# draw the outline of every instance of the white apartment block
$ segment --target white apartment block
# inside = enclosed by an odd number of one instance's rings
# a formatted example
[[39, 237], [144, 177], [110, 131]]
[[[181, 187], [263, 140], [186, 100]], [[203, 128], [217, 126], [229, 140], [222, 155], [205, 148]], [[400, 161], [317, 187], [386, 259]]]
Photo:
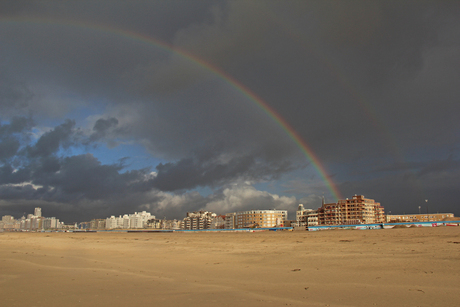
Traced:
[[126, 214], [122, 216], [117, 217], [113, 216], [110, 217], [105, 220], [105, 229], [139, 229], [146, 228], [147, 222], [151, 219], [156, 219], [150, 212], [143, 211], [141, 212], [136, 212], [133, 214]]
[[62, 224], [59, 220], [54, 217], [45, 217], [41, 216], [41, 208], [35, 208], [34, 213], [39, 215], [28, 214], [26, 219], [24, 216], [17, 220], [11, 215], [7, 215], [3, 216], [0, 225], [0, 229], [19, 229], [31, 231], [36, 231], [53, 229], [57, 229], [61, 228]]
[[111, 217], [106, 219], [106, 223], [105, 225], [106, 229], [114, 229], [118, 228], [118, 220], [119, 218], [114, 217], [116, 216], [111, 216]]
[[37, 207], [36, 207], [34, 211], [34, 216], [41, 217], [42, 215], [41, 208]]
[[124, 214], [122, 220], [118, 220], [121, 221], [122, 227], [124, 229], [129, 229], [130, 227], [130, 221], [129, 216], [125, 214], [125, 216]]

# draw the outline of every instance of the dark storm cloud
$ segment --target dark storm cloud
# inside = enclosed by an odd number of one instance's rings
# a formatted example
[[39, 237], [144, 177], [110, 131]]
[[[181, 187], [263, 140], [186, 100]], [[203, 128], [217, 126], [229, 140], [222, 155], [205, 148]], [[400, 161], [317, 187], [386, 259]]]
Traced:
[[17, 117], [12, 117], [9, 124], [0, 125], [0, 161], [5, 161], [15, 156], [20, 148], [21, 146], [21, 142], [28, 138], [28, 133], [23, 134], [22, 132], [27, 131], [33, 126], [33, 122], [31, 118]]
[[441, 9], [435, 2], [421, 1], [403, 1], [399, 2], [381, 1], [349, 1], [345, 3], [341, 1], [324, 1], [319, 4], [319, 10], [324, 19], [321, 27], [327, 46], [335, 47], [346, 57], [353, 57], [354, 69], [360, 69], [363, 78], [375, 86], [385, 85], [393, 78], [400, 78], [411, 77], [414, 71], [421, 69], [423, 62], [422, 53], [429, 47], [433, 46], [436, 42], [437, 33], [443, 16]]
[[116, 142], [111, 139], [110, 136], [116, 137], [124, 132], [117, 128], [119, 122], [115, 117], [111, 117], [106, 119], [101, 118], [96, 121], [93, 127], [93, 133], [89, 136], [88, 140], [88, 144], [103, 139], [108, 139], [109, 144], [113, 145], [112, 147], [116, 146]]
[[31, 173], [30, 169], [26, 168], [16, 169], [10, 164], [5, 163], [1, 166], [0, 171], [0, 183], [3, 184], [21, 184], [21, 183], [29, 181], [31, 177]]
[[[74, 206], [76, 211], [78, 207], [85, 207], [88, 203], [91, 214], [80, 213], [79, 218], [88, 218], [98, 210], [106, 210], [110, 202], [112, 209], [121, 206], [118, 211], [123, 214], [122, 207], [125, 211], [131, 206], [136, 211], [141, 202], [149, 199], [144, 194], [150, 190], [148, 169], [128, 171], [123, 171], [124, 164], [103, 165], [91, 154], [82, 155], [58, 158], [50, 157], [34, 162], [15, 170], [11, 165], [5, 164], [0, 169], [0, 196], [1, 200], [17, 201], [22, 200], [25, 204], [39, 200], [45, 204], [60, 203]], [[55, 210], [47, 213], [53, 215], [61, 210]], [[105, 214], [114, 214], [112, 211]]]
[[56, 127], [52, 130], [43, 134], [38, 140], [34, 146], [29, 147], [26, 149], [28, 154], [31, 158], [41, 157], [45, 157], [51, 155], [55, 153], [61, 148], [67, 148], [72, 145], [73, 140], [71, 138], [74, 133], [75, 121], [70, 120], [66, 120], [66, 122]]
[[34, 4], [34, 0], [23, 0], [13, 1], [3, 0], [1, 1], [0, 2], [0, 16], [8, 16], [16, 14], [27, 9], [33, 8], [34, 7], [33, 2]]
[[93, 129], [96, 133], [103, 134], [109, 129], [118, 125], [118, 120], [115, 118], [109, 118], [107, 119], [98, 119], [95, 124], [93, 128]]
[[191, 24], [203, 22], [203, 20], [210, 19], [209, 7], [216, 5], [217, 1], [205, 0], [194, 2], [180, 0], [158, 1], [138, 1], [127, 4], [124, 0], [101, 1], [82, 0], [80, 1], [68, 1], [64, 6], [60, 0], [48, 1], [18, 1], [5, 1], [10, 5], [5, 5], [5, 9], [11, 14], [30, 16], [40, 16], [51, 19], [54, 18], [61, 18], [69, 20], [79, 20], [89, 23], [97, 23], [104, 24], [119, 28], [125, 28], [136, 32], [147, 33], [151, 35], [168, 39], [178, 30]]
[[420, 176], [425, 176], [431, 174], [437, 174], [455, 171], [460, 168], [460, 160], [455, 160], [452, 155], [445, 160], [437, 161], [433, 161], [429, 163], [420, 170], [419, 175]]
[[25, 84], [7, 76], [4, 72], [0, 72], [0, 110], [2, 111], [3, 115], [8, 114], [10, 109], [14, 110], [21, 109], [27, 107], [29, 103], [33, 97], [33, 94], [29, 88]]
[[95, 158], [89, 154], [84, 155], [74, 156], [62, 158], [59, 173], [55, 175], [47, 180], [36, 180], [37, 184], [53, 186], [56, 190], [50, 193], [54, 194], [56, 193], [63, 198], [69, 197], [76, 198], [99, 199], [112, 198], [116, 194], [121, 194], [128, 191], [131, 188], [135, 190], [133, 186], [141, 180], [145, 174], [143, 170], [121, 173], [120, 172], [123, 168], [123, 164], [103, 165]]
[[30, 118], [14, 116], [13, 118], [12, 116], [10, 123], [4, 125], [0, 125], [0, 137], [2, 137], [5, 135], [9, 134], [20, 133], [26, 130], [29, 130], [33, 125], [34, 124], [32, 119]]
[[[252, 91], [291, 125], [316, 155], [347, 197], [360, 193], [387, 204], [393, 210], [409, 210], [419, 199], [440, 197], [447, 203], [455, 204], [458, 167], [460, 36], [460, 6], [457, 2], [423, 1], [236, 1], [136, 1], [127, 6], [124, 1], [26, 2], [1, 2], [2, 15], [51, 20], [46, 24], [1, 24], [2, 48], [0, 83], [0, 116], [10, 124], [1, 126], [0, 155], [3, 196], [10, 198], [47, 201], [55, 208], [92, 208], [100, 214], [109, 214], [111, 208], [140, 208], [144, 205], [166, 214], [176, 214], [214, 204], [214, 208], [246, 208], [258, 204], [276, 204], [276, 197], [247, 187], [223, 188], [235, 181], [257, 182], [278, 179], [294, 170], [303, 169], [312, 177], [316, 176], [307, 159], [281, 126], [216, 71], [221, 71]], [[103, 164], [90, 154], [71, 156], [66, 150], [85, 147], [89, 151], [103, 142], [111, 148], [124, 141], [143, 145], [153, 156], [164, 160], [151, 175], [147, 169], [125, 171], [123, 163]], [[83, 109], [94, 111], [86, 131], [75, 121], [67, 120], [29, 143], [30, 123], [13, 131], [11, 115], [31, 116], [44, 127], [49, 118], [74, 118], [68, 114]], [[135, 32], [162, 40], [212, 66], [210, 70], [180, 54], [95, 29], [94, 24]], [[207, 198], [187, 191], [197, 187], [211, 187], [218, 190]], [[224, 201], [235, 196], [241, 204], [233, 206]], [[70, 26], [51, 21], [70, 20]], [[74, 26], [79, 23], [88, 24], [89, 28]], [[183, 194], [167, 194], [162, 191], [175, 191]], [[315, 199], [298, 191], [300, 197]], [[284, 199], [283, 206], [295, 201]], [[285, 187], [289, 192], [300, 189]]]
[[[27, 200], [40, 199], [44, 201], [74, 203], [82, 199], [92, 200], [109, 199], [121, 194], [143, 192], [149, 189], [147, 183], [149, 174], [148, 169], [121, 172], [125, 167], [122, 159], [118, 164], [103, 165], [90, 154], [65, 157], [59, 154], [60, 150], [80, 146], [78, 140], [86, 144], [92, 142], [84, 139], [72, 120], [68, 120], [42, 135], [32, 145], [30, 138], [24, 136], [29, 134], [33, 124], [29, 118], [13, 118], [9, 124], [0, 125], [0, 146], [3, 162], [0, 168], [0, 194], [3, 199], [22, 199]], [[116, 120], [110, 119], [96, 122], [95, 130], [102, 132], [116, 124]]]
[[17, 151], [20, 147], [20, 144], [18, 140], [11, 138], [5, 138], [0, 141], [0, 160], [1, 160], [7, 159], [15, 155]]
[[279, 163], [273, 163], [270, 165], [256, 161], [255, 156], [244, 156], [236, 157], [228, 161], [215, 161], [202, 159], [198, 158], [194, 159], [191, 158], [183, 159], [175, 163], [161, 163], [156, 166], [157, 172], [157, 176], [153, 179], [152, 183], [154, 187], [162, 191], [169, 191], [193, 189], [197, 187], [214, 186], [233, 180], [242, 178], [246, 180], [261, 179], [270, 180], [276, 178], [281, 174], [293, 169], [292, 165], [287, 161]]
[[[207, 19], [212, 1], [202, 1], [195, 3], [180, 1], [157, 2], [137, 1], [135, 5], [126, 5], [125, 1], [88, 1], [68, 2], [64, 5], [59, 1], [32, 1], [34, 5], [25, 7], [10, 16], [28, 22], [5, 23], [2, 32], [6, 62], [5, 67], [14, 67], [15, 74], [21, 71], [21, 77], [27, 76], [27, 82], [42, 87], [51, 87], [73, 91], [86, 97], [110, 97], [113, 103], [131, 99], [135, 92], [130, 90], [132, 73], [141, 70], [154, 58], [165, 61], [166, 53], [162, 49], [144, 42], [136, 42], [136, 38], [130, 39], [128, 34], [121, 34], [120, 31], [129, 31], [137, 34], [170, 41], [177, 30], [187, 25]], [[43, 77], [49, 81], [43, 84]], [[40, 106], [46, 108], [46, 103]]]
[[[410, 91], [411, 82], [426, 66], [425, 54], [441, 43], [437, 38], [443, 28], [444, 19], [450, 15], [449, 8], [441, 7], [432, 2], [417, 3], [413, 2], [359, 1], [346, 2], [325, 1], [314, 3], [291, 2], [282, 4], [278, 24], [287, 28], [276, 28], [270, 16], [280, 4], [265, 2], [232, 2], [218, 9], [213, 22], [190, 26], [176, 34], [175, 44], [203, 58], [233, 75], [251, 88], [285, 117], [324, 160], [331, 161], [356, 159], [363, 155], [386, 155], [387, 144], [393, 141], [385, 130], [394, 125], [404, 125], [403, 129], [420, 124], [420, 114], [441, 114], [445, 110], [427, 108], [416, 110], [417, 116], [405, 116], [404, 111], [396, 114], [387, 111], [417, 102], [417, 90]], [[152, 92], [166, 88], [170, 91], [181, 89], [188, 84], [195, 84], [202, 74], [199, 69], [181, 61], [175, 60], [163, 65], [160, 70], [153, 69]], [[408, 88], [403, 91], [410, 97], [401, 97], [400, 89], [394, 96], [395, 84], [403, 84]], [[291, 15], [309, 17], [300, 25], [289, 19]], [[191, 104], [184, 112], [198, 112], [203, 105]], [[344, 146], [354, 149], [342, 152], [340, 156], [334, 154], [335, 148]], [[198, 122], [215, 131], [212, 120]], [[234, 134], [239, 140], [255, 136]], [[218, 114], [215, 118], [225, 119], [226, 114]], [[233, 129], [236, 125], [228, 124], [225, 129]], [[353, 145], [366, 142], [366, 147]], [[441, 90], [434, 88], [430, 91], [434, 93]], [[396, 124], [391, 116], [399, 118]], [[209, 115], [209, 109], [201, 112]], [[378, 114], [373, 118], [368, 114]], [[447, 92], [455, 89], [451, 86]]]
[[[59, 150], [81, 146], [76, 142], [82, 140], [79, 130], [75, 128], [75, 122], [67, 119], [64, 123], [45, 133], [33, 145], [25, 145], [22, 150], [18, 150], [22, 144], [16, 139], [9, 139], [5, 142], [0, 143], [6, 149], [9, 141], [12, 149], [11, 153], [7, 150], [1, 152], [6, 155], [0, 174], [2, 184], [18, 184], [26, 182], [45, 187], [34, 192], [36, 194], [43, 193], [42, 197], [58, 198], [58, 200], [71, 200], [82, 196], [89, 199], [96, 199], [106, 197], [113, 194], [126, 192], [129, 186], [136, 190], [144, 190], [144, 180], [148, 173], [148, 169], [125, 172], [121, 172], [125, 167], [123, 158], [119, 163], [110, 165], [103, 165], [94, 157], [90, 154], [65, 157], [59, 154]], [[15, 119], [8, 125], [0, 126], [0, 135], [7, 131], [12, 134], [18, 132], [27, 133], [28, 131], [20, 131], [26, 127], [30, 128], [24, 119]], [[108, 122], [97, 121], [96, 128], [100, 133], [117, 122], [113, 119]], [[22, 164], [16, 169], [6, 159], [14, 156], [18, 159], [22, 159]], [[30, 185], [24, 185], [24, 187], [16, 186], [8, 188], [16, 191], [21, 189], [30, 192]], [[133, 185], [139, 184], [139, 188], [134, 188]], [[84, 139], [82, 143], [89, 143]]]

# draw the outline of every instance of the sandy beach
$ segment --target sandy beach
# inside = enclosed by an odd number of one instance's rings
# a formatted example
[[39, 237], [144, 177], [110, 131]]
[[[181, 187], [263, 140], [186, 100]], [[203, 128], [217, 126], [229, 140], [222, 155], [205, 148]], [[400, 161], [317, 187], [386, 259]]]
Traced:
[[377, 230], [337, 230], [314, 232], [206, 233], [0, 233], [0, 296], [4, 306], [144, 306], [280, 306], [460, 306], [460, 227], [439, 227]]

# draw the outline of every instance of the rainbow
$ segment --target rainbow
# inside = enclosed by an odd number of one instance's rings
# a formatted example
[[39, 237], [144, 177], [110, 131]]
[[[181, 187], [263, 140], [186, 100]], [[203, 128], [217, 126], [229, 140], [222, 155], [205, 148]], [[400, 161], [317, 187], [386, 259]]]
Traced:
[[311, 163], [326, 185], [331, 194], [335, 200], [343, 198], [339, 190], [326, 171], [320, 160], [314, 152], [289, 123], [269, 105], [261, 98], [240, 82], [219, 68], [209, 63], [185, 50], [179, 48], [165, 42], [140, 33], [107, 26], [99, 24], [85, 23], [77, 21], [28, 17], [21, 18], [0, 18], [0, 23], [13, 24], [29, 24], [33, 25], [40, 24], [55, 26], [75, 27], [84, 29], [100, 31], [114, 35], [123, 37], [127, 39], [142, 43], [174, 53], [212, 73], [219, 78], [228, 84], [244, 96], [255, 103], [263, 112], [277, 123], [296, 144]]

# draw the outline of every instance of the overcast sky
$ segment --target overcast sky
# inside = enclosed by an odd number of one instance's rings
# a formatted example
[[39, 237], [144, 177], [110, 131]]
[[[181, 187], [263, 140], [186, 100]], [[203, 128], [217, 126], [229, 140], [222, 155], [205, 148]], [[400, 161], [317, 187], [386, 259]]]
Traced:
[[[10, 214], [17, 218], [39, 206], [45, 216], [54, 216], [68, 223], [146, 210], [160, 218], [184, 218], [186, 212], [204, 209], [221, 214], [249, 209], [287, 209], [292, 220], [298, 204], [303, 203], [306, 208], [319, 208], [323, 194], [328, 202], [336, 201], [329, 185], [335, 185], [343, 198], [359, 194], [377, 201], [394, 214], [426, 212], [449, 212], [459, 215], [460, 153], [460, 1], [268, 1], [114, 1], [0, 1], [0, 215]], [[320, 161], [316, 164], [292, 138], [290, 132], [274, 116], [288, 124]], [[257, 103], [257, 99], [275, 112], [271, 115]]]

